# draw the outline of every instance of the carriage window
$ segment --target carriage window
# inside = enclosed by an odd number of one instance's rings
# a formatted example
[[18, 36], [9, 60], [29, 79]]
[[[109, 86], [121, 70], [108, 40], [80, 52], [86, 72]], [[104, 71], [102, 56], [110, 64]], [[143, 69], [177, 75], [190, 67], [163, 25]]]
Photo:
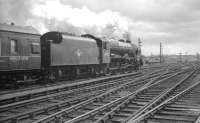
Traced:
[[39, 54], [40, 52], [40, 50], [39, 43], [35, 43], [35, 42], [31, 44], [31, 53], [34, 54]]
[[10, 41], [11, 43], [10, 47], [11, 53], [12, 54], [16, 54], [18, 52], [17, 41], [18, 40], [11, 39]]

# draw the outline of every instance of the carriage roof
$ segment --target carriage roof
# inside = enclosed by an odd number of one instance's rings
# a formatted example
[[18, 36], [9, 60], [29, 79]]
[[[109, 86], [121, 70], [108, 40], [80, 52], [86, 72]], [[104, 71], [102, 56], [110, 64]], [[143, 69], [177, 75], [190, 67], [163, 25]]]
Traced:
[[20, 26], [12, 25], [1, 23], [0, 24], [0, 31], [14, 32], [23, 33], [37, 35], [39, 35], [39, 32], [34, 28], [30, 26]]

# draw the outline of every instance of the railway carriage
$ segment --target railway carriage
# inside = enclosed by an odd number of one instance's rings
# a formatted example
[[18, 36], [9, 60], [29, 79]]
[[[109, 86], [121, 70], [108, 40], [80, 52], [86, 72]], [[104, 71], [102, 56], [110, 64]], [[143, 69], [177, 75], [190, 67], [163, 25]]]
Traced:
[[40, 71], [40, 36], [38, 32], [34, 29], [31, 27], [25, 27], [10, 25], [4, 24], [0, 24], [0, 75], [1, 85], [4, 80], [6, 81], [4, 82], [9, 82], [8, 80], [12, 81], [13, 80], [23, 80], [34, 75], [32, 74]]

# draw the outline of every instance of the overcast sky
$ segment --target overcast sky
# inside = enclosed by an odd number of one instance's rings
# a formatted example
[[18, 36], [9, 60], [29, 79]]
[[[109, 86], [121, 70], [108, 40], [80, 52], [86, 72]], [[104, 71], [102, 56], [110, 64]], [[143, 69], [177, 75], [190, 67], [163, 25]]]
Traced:
[[134, 43], [136, 43], [139, 36], [142, 41], [142, 52], [146, 55], [155, 54], [159, 54], [159, 43], [162, 42], [163, 46], [164, 54], [177, 54], [181, 52], [185, 55], [186, 51], [189, 54], [195, 54], [200, 51], [200, 0], [16, 0], [0, 0], [0, 22], [8, 22], [6, 23], [14, 22], [18, 25], [31, 25], [38, 29], [40, 33], [43, 33], [50, 30], [70, 31], [74, 33], [92, 33], [98, 35], [107, 35], [111, 33], [120, 39], [124, 33], [129, 32]]

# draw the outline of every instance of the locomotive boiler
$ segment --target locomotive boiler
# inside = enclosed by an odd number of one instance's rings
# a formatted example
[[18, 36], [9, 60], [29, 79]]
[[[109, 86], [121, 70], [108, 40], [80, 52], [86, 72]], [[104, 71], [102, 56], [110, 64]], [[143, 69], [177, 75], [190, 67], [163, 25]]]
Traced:
[[119, 40], [109, 40], [110, 48], [110, 55], [111, 59], [110, 66], [111, 68], [115, 67], [117, 69], [126, 69], [132, 67], [130, 68], [135, 68], [137, 63], [137, 57], [136, 57], [138, 54], [138, 47], [134, 44], [129, 41]]
[[120, 41], [116, 40], [109, 40], [110, 46], [110, 48], [111, 54], [116, 55], [118, 55], [122, 57], [126, 55], [131, 56], [129, 57], [134, 57], [136, 54], [138, 49], [136, 45], [130, 42], [126, 42], [123, 40], [118, 40]]

